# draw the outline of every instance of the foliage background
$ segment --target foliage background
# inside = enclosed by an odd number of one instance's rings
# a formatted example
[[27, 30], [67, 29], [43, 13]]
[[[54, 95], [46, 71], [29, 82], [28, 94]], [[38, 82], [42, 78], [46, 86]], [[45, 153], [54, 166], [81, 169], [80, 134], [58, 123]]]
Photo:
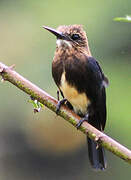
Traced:
[[[0, 61], [8, 65], [16, 64], [16, 70], [21, 74], [52, 95], [56, 97], [56, 87], [51, 76], [51, 64], [55, 48], [55, 38], [41, 27], [45, 25], [55, 28], [60, 25], [65, 24], [83, 24], [88, 36], [91, 50], [94, 57], [98, 59], [105, 73], [108, 77], [110, 81], [110, 85], [107, 90], [107, 103], [108, 117], [105, 132], [110, 136], [117, 140], [124, 145], [130, 148], [131, 144], [130, 136], [131, 132], [131, 53], [131, 24], [115, 22], [111, 19], [115, 17], [124, 16], [131, 13], [131, 0], [122, 1], [124, 0], [109, 1], [103, 0], [99, 1], [95, 0], [74, 0], [70, 1], [58, 0], [53, 1], [49, 0], [39, 0], [35, 1], [31, 0], [0, 0]], [[108, 169], [104, 172], [94, 172], [89, 165], [87, 151], [86, 140], [85, 136], [53, 113], [46, 109], [37, 114], [33, 114], [32, 106], [27, 102], [29, 97], [10, 84], [6, 82], [0, 85], [0, 179], [4, 180], [27, 179], [34, 179], [43, 180], [58, 179], [84, 180], [88, 179], [99, 180], [117, 179], [121, 180], [130, 178], [130, 165], [106, 151], [108, 163]]]

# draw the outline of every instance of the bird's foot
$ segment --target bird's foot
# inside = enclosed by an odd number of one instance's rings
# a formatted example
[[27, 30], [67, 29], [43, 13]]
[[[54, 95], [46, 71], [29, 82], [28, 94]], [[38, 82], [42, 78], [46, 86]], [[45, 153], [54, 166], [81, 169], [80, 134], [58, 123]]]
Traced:
[[63, 99], [59, 101], [58, 102], [57, 106], [56, 107], [56, 112], [57, 116], [61, 107], [67, 100], [65, 97], [64, 99]]
[[89, 114], [86, 114], [85, 117], [81, 118], [79, 122], [77, 123], [76, 128], [79, 129], [79, 128], [84, 121], [85, 121], [89, 122], [88, 121]]

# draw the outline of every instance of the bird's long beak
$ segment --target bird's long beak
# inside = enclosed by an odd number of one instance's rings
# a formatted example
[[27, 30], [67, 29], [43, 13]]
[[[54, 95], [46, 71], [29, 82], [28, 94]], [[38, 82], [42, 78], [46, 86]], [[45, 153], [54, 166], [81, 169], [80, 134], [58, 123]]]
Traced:
[[53, 34], [58, 38], [56, 39], [64, 39], [62, 40], [67, 39], [65, 35], [62, 34], [62, 32], [60, 32], [52, 28], [45, 26], [42, 27], [47, 30]]

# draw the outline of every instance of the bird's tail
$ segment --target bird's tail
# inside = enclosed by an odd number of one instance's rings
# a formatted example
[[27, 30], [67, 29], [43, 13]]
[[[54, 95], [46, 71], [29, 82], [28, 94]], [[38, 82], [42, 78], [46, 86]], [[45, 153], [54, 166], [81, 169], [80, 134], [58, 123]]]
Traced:
[[95, 142], [89, 138], [87, 138], [88, 144], [88, 153], [90, 162], [92, 166], [95, 170], [103, 170], [105, 169], [107, 165], [106, 161], [104, 148], [100, 146], [98, 148], [96, 143], [97, 142]]

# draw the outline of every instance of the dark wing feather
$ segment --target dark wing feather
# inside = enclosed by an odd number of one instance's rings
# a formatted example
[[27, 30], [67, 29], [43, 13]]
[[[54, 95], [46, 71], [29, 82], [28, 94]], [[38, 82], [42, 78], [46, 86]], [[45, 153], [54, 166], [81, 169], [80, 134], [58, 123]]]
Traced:
[[105, 125], [106, 121], [106, 98], [105, 87], [103, 83], [105, 77], [100, 66], [96, 60], [92, 57], [88, 57], [88, 59], [86, 65], [87, 73], [88, 77], [88, 83], [86, 87], [87, 95], [88, 96], [90, 97], [91, 101], [92, 104], [90, 108], [93, 108], [90, 110], [94, 112], [90, 119], [90, 123], [95, 127], [100, 130], [104, 130]]

